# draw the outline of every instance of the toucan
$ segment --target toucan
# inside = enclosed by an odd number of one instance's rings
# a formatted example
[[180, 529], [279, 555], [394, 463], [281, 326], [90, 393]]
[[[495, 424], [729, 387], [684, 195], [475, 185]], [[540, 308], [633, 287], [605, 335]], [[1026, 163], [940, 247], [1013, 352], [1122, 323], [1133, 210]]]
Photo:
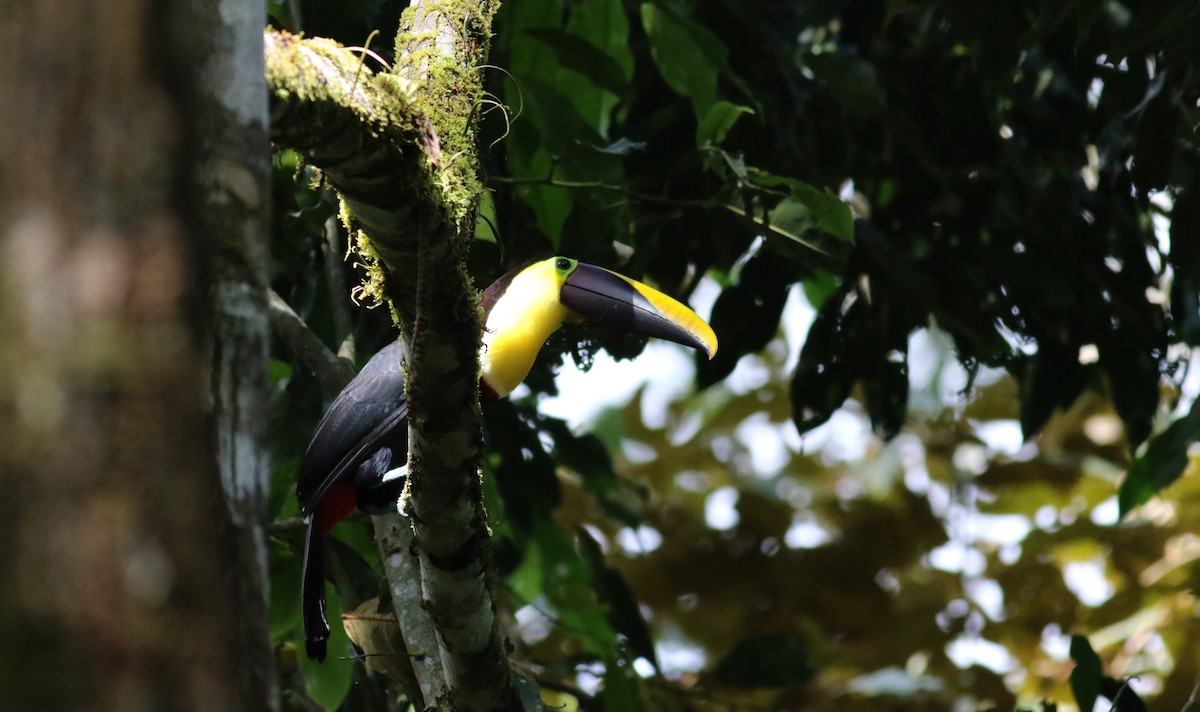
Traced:
[[[399, 340], [381, 349], [335, 399], [316, 430], [299, 469], [297, 495], [307, 526], [300, 597], [307, 657], [323, 662], [329, 633], [324, 596], [324, 538], [336, 524], [358, 507], [369, 513], [395, 512], [404, 479], [384, 476], [407, 461], [407, 406]], [[711, 327], [686, 306], [651, 287], [614, 272], [565, 257], [554, 257], [510, 270], [485, 290], [481, 303], [485, 325], [480, 352], [480, 389], [482, 402], [507, 397], [526, 377], [546, 339], [564, 323], [587, 323], [665, 339], [704, 351], [710, 359], [717, 351], [717, 339]]]

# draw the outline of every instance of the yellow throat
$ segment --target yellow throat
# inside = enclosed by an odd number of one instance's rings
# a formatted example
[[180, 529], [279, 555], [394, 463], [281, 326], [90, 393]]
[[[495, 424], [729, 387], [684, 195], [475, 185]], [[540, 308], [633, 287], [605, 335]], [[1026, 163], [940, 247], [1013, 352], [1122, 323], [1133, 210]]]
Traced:
[[559, 294], [564, 280], [569, 273], [555, 269], [555, 259], [551, 258], [534, 264], [517, 274], [502, 295], [494, 304], [487, 318], [480, 356], [482, 380], [501, 398], [506, 397], [528, 374], [538, 353], [548, 337], [569, 318], [569, 311], [560, 303]]

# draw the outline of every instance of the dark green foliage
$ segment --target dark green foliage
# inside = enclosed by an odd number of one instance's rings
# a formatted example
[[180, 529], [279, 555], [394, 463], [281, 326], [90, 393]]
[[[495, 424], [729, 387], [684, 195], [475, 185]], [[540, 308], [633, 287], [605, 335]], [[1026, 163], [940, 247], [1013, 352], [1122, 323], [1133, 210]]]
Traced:
[[[558, 252], [617, 269], [687, 300], [706, 274], [721, 286], [710, 319], [721, 341], [716, 360], [697, 360], [697, 384], [711, 389], [660, 432], [639, 422], [636, 403], [588, 434], [536, 413], [537, 396], [554, 391], [553, 373], [566, 353], [585, 366], [601, 348], [620, 359], [639, 355], [645, 340], [569, 327], [554, 336], [526, 382], [533, 396], [487, 407], [485, 485], [501, 611], [536, 608], [554, 628], [542, 642], [514, 641], [514, 656], [546, 665], [548, 679], [571, 684], [578, 664], [596, 670], [601, 689], [584, 706], [622, 711], [657, 708], [652, 694], [679, 681], [644, 681], [632, 668], [638, 656], [665, 667], [654, 646], [676, 628], [708, 656], [702, 680], [737, 688], [817, 686], [823, 676], [807, 653], [857, 674], [905, 666], [911, 655], [931, 657], [929, 675], [947, 683], [945, 696], [1013, 710], [1016, 701], [997, 673], [956, 668], [941, 651], [980, 614], [953, 575], [918, 564], [952, 537], [917, 493], [876, 491], [835, 466], [793, 451], [782, 474], [746, 476], [739, 424], [757, 414], [807, 433], [856, 398], [880, 437], [892, 438], [908, 423], [912, 332], [936, 325], [971, 378], [985, 366], [1006, 369], [1016, 385], [988, 390], [982, 421], [1018, 418], [1027, 440], [1044, 433], [1057, 451], [1028, 463], [994, 462], [972, 483], [956, 468], [956, 448], [979, 444], [967, 427], [938, 423], [924, 445], [930, 478], [961, 506], [1033, 518], [1040, 509], [1098, 505], [1114, 488], [1076, 463], [1101, 459], [1115, 472], [1151, 433], [1174, 344], [1200, 347], [1200, 148], [1196, 143], [1200, 6], [1189, 0], [852, 3], [842, 0], [790, 3], [512, 0], [501, 4], [486, 82], [493, 99], [479, 104], [483, 174], [489, 191], [470, 265], [478, 287], [527, 258]], [[1138, 553], [1114, 555], [1105, 575], [1122, 581], [1119, 614], [1082, 609], [1065, 585], [1059, 556], [1106, 531], [1078, 509], [1031, 534], [1015, 564], [986, 551], [986, 575], [1003, 585], [1007, 620], [986, 621], [984, 635], [1000, 630], [1009, 649], [1035, 649], [1046, 625], [1109, 625], [1137, 611], [1137, 572], [1162, 555], [1162, 537], [1134, 528], [1118, 530]], [[332, 299], [318, 275], [326, 259], [319, 238], [333, 201], [295, 181], [296, 156], [284, 155], [276, 170], [272, 284], [331, 347], [337, 347]], [[277, 367], [273, 512], [288, 517], [290, 478], [325, 401], [309, 373]], [[1148, 445], [1120, 488], [1122, 514], [1178, 479], [1200, 426], [1195, 408]], [[398, 3], [376, 0], [339, 5], [301, 0], [306, 31], [361, 45], [372, 28], [391, 33]], [[1103, 673], [1085, 638], [1072, 644], [1076, 700], [1105, 697], [1132, 711], [1142, 700]], [[791, 289], [801, 289], [818, 311], [798, 358], [760, 355], [777, 333]], [[296, 608], [278, 592], [296, 590], [295, 542], [283, 534], [273, 547], [274, 634], [284, 642], [296, 627]], [[771, 363], [773, 381], [744, 401], [730, 400], [720, 383], [751, 353]], [[386, 313], [353, 310], [358, 363], [391, 337]], [[739, 524], [726, 532], [705, 527], [705, 498], [717, 487], [736, 488]], [[1083, 417], [1108, 417], [1103, 398], [1115, 407], [1128, 441], [1080, 445]], [[827, 525], [837, 539], [811, 548], [779, 545], [801, 515]], [[621, 552], [616, 533], [651, 525], [664, 539], [661, 552]], [[367, 548], [355, 538], [341, 596], [365, 596]], [[633, 465], [615, 447], [627, 441], [658, 444], [652, 462]], [[804, 646], [783, 635], [746, 638], [781, 628], [779, 619], [804, 625]], [[934, 625], [949, 601], [970, 602], [970, 615]], [[825, 680], [822, 699], [839, 708], [851, 697]], [[1152, 219], [1170, 218], [1170, 250], [1161, 249]], [[674, 440], [685, 417], [698, 418], [700, 433]], [[286, 2], [271, 6], [275, 22], [291, 25]], [[1157, 294], [1165, 271], [1173, 273], [1167, 301]], [[704, 708], [691, 698], [662, 708]], [[725, 622], [732, 610], [747, 618], [743, 627]], [[392, 42], [372, 44], [387, 57]]]
[[[1112, 17], [1066, 20], [1075, 10], [1054, 19], [1009, 5], [950, 9], [934, 20], [925, 6], [909, 6], [882, 22], [867, 5], [843, 17], [843, 32], [821, 47], [799, 48], [796, 61], [817, 79], [806, 102], [823, 107], [806, 130], [823, 145], [844, 149], [823, 166], [839, 165], [870, 205], [869, 228], [859, 229], [857, 247], [876, 300], [893, 301], [912, 314], [914, 328], [931, 319], [951, 334], [965, 363], [1007, 367], [1022, 379], [1026, 432], [1032, 436], [1053, 410], [1073, 402], [1091, 369], [1076, 358], [1081, 345], [1094, 344], [1133, 445], [1146, 438], [1156, 403], [1158, 378], [1166, 360], [1167, 326], [1161, 309], [1144, 297], [1156, 278], [1145, 254], [1156, 244], [1149, 230], [1147, 194], [1189, 161], [1187, 122], [1173, 120], [1195, 94], [1197, 74], [1176, 55], [1160, 56], [1156, 75], [1150, 76], [1141, 57], [1107, 56], [1103, 62], [1087, 51], [1130, 36], [1135, 28]], [[1097, 104], [1091, 107], [1088, 91], [1094, 78], [1106, 82]], [[880, 384], [869, 361], [853, 375]], [[1016, 342], [1034, 353], [1029, 358], [1009, 344]], [[1096, 161], [1089, 164], [1087, 145], [1095, 145]], [[875, 318], [864, 310], [846, 321]], [[1094, 186], [1080, 176], [1094, 170]], [[1144, 146], [1137, 136], [1155, 135]]]
[[1076, 702], [1081, 710], [1092, 710], [1095, 702], [1100, 693], [1100, 686], [1103, 675], [1100, 661], [1090, 644], [1084, 636], [1075, 635], [1071, 637], [1070, 652], [1071, 658], [1075, 661], [1076, 667], [1072, 670], [1070, 680], [1071, 686]]
[[657, 657], [649, 629], [638, 607], [636, 598], [620, 572], [605, 564], [603, 552], [599, 544], [586, 529], [581, 528], [576, 532], [581, 554], [591, 571], [593, 583], [597, 590], [601, 603], [608, 607], [608, 619], [614, 630], [623, 637], [629, 652], [635, 657], [645, 658], [657, 667]]
[[845, 285], [834, 292], [817, 315], [806, 339], [791, 385], [791, 400], [794, 420], [799, 431], [803, 433], [825, 422], [849, 395], [855, 376], [854, 356], [851, 352], [855, 335], [850, 333], [852, 316], [865, 309], [865, 305], [852, 285]]
[[500, 494], [506, 504], [506, 513], [513, 523], [525, 532], [531, 530], [540, 513], [555, 510], [562, 499], [555, 473], [555, 461], [545, 452], [530, 418], [524, 417], [507, 401], [500, 401], [489, 407], [485, 417], [486, 436], [500, 459], [492, 469]]
[[1102, 697], [1109, 701], [1113, 712], [1145, 712], [1147, 708], [1144, 702], [1129, 686], [1127, 681], [1118, 680], [1103, 674], [1101, 662], [1085, 636], [1076, 635], [1071, 637], [1070, 656], [1077, 666], [1071, 671], [1070, 682], [1076, 702], [1081, 710], [1092, 710], [1098, 697]]
[[804, 684], [812, 675], [814, 670], [804, 649], [789, 637], [780, 633], [743, 640], [718, 663], [715, 673], [716, 680], [722, 684], [738, 687], [780, 687]]
[[1186, 416], [1177, 420], [1151, 442], [1143, 455], [1137, 459], [1129, 469], [1121, 486], [1119, 500], [1120, 512], [1122, 516], [1150, 499], [1153, 494], [1169, 486], [1181, 476], [1188, 463], [1188, 446], [1200, 438], [1200, 400]]
[[723, 379], [731, 373], [742, 356], [762, 350], [777, 333], [780, 318], [793, 277], [788, 273], [788, 265], [766, 249], [757, 251], [742, 268], [737, 284], [724, 289], [714, 305], [709, 321], [720, 340], [720, 349], [712, 361], [698, 353], [696, 360], [698, 370], [697, 381], [700, 388], [709, 386]]

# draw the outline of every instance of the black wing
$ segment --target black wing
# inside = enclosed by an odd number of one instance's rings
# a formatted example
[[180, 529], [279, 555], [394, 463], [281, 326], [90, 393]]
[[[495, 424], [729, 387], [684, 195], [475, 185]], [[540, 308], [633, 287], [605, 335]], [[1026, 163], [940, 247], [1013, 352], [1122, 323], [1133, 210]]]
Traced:
[[401, 367], [401, 343], [396, 341], [380, 350], [336, 398], [319, 424], [301, 464], [297, 484], [297, 495], [302, 513], [308, 514], [334, 483], [349, 475], [381, 446], [390, 446], [400, 451], [398, 455], [407, 454], [407, 408], [404, 373]]

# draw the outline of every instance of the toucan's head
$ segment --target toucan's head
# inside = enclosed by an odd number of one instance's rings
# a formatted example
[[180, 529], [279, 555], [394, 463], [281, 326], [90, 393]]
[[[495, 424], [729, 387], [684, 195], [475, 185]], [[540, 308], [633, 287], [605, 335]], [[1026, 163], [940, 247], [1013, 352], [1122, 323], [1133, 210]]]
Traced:
[[505, 397], [525, 378], [546, 338], [564, 322], [586, 323], [669, 340], [704, 351], [711, 358], [717, 351], [717, 340], [712, 328], [686, 306], [651, 287], [611, 271], [564, 257], [554, 257], [530, 265], [503, 278], [489, 288], [490, 298], [485, 296], [486, 326], [481, 356], [482, 380], [498, 397]]

